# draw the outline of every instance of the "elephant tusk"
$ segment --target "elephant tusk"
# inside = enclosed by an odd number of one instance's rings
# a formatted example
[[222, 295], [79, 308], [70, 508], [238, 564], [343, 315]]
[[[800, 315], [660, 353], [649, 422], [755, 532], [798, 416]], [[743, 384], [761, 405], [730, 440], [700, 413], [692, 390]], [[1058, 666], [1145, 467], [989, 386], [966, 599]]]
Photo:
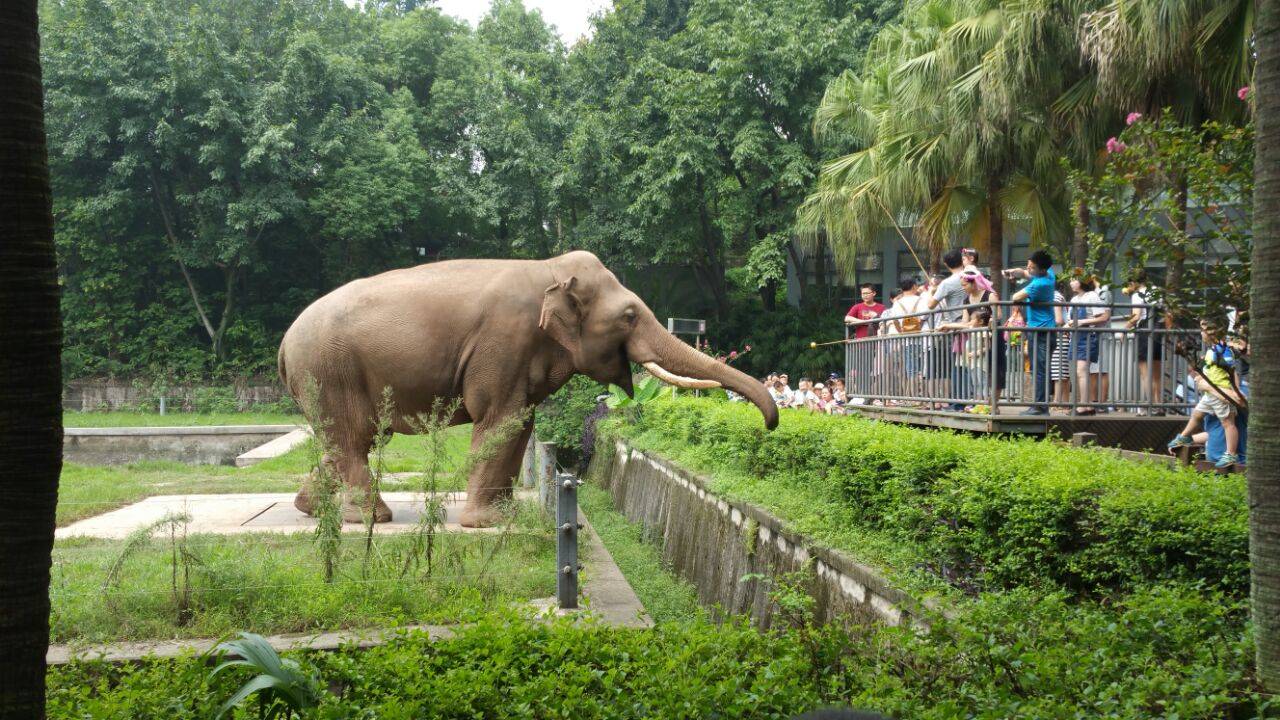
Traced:
[[717, 381], [697, 379], [676, 375], [666, 370], [655, 362], [644, 362], [643, 366], [649, 373], [660, 380], [669, 384], [688, 389], [709, 389], [720, 388], [721, 384]]

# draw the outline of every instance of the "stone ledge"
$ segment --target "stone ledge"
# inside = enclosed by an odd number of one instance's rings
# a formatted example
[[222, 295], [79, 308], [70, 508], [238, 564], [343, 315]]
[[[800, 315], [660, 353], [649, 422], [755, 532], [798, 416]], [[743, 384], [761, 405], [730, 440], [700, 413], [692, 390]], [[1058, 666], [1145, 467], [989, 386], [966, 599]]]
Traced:
[[281, 435], [302, 429], [295, 425], [211, 425], [207, 426], [137, 426], [100, 428], [96, 427], [78, 428], [64, 428], [64, 436], [125, 436], [130, 437], [192, 435]]

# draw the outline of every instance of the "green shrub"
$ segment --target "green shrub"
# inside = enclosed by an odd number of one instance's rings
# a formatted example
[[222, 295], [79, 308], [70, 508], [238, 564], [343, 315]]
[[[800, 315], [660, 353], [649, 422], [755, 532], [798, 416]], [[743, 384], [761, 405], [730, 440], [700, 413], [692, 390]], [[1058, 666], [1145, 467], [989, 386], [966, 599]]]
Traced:
[[201, 387], [194, 390], [192, 401], [194, 411], [198, 413], [224, 413], [235, 412], [239, 410], [239, 404], [238, 397], [234, 389], [230, 387]]
[[850, 417], [828, 417], [787, 410], [777, 430], [765, 433], [754, 408], [682, 398], [655, 402], [631, 425], [615, 421], [610, 427], [647, 447], [716, 472], [753, 476], [757, 496], [747, 499], [769, 505], [762, 496], [769, 495], [775, 509], [804, 494], [808, 506], [786, 518], [809, 524], [807, 531], [848, 521], [912, 549], [918, 563], [965, 589], [1034, 586], [1065, 590], [1077, 596], [1126, 591], [1157, 581], [1202, 582], [1243, 598], [1248, 588], [1247, 511], [1245, 482], [1239, 475], [1211, 475], [1124, 460], [1104, 453], [1028, 439], [973, 438], [945, 431], [922, 430]]
[[557, 445], [557, 459], [566, 465], [575, 463], [580, 457], [585, 418], [597, 407], [596, 397], [606, 392], [604, 386], [583, 375], [575, 375], [570, 381], [542, 403], [535, 413], [536, 434], [539, 439]]

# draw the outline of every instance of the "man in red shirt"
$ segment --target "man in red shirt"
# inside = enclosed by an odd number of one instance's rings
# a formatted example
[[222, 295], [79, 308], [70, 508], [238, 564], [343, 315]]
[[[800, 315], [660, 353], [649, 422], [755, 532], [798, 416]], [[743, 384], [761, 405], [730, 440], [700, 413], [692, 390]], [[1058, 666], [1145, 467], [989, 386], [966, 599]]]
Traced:
[[861, 302], [852, 306], [848, 311], [844, 319], [844, 323], [854, 327], [854, 335], [857, 340], [876, 335], [879, 324], [877, 319], [884, 314], [886, 307], [876, 300], [876, 291], [872, 285], [867, 284], [861, 287]]

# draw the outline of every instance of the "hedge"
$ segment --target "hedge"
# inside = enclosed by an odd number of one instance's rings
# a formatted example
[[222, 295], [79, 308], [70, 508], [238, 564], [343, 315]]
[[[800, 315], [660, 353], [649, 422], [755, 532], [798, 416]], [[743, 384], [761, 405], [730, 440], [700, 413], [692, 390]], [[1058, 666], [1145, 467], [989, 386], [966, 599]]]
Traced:
[[[1031, 587], [1085, 597], [1127, 592], [1152, 583], [1173, 581], [1217, 588], [1234, 598], [1247, 596], [1249, 578], [1246, 486], [1242, 476], [1207, 474], [1121, 459], [1110, 454], [1031, 439], [979, 438], [950, 432], [910, 428], [853, 417], [821, 416], [786, 410], [776, 431], [765, 432], [756, 409], [748, 405], [679, 397], [650, 403], [631, 424], [613, 418], [605, 431], [711, 474], [714, 486], [732, 496], [766, 506], [805, 532], [829, 539], [856, 555], [863, 549], [855, 538], [877, 536], [899, 549], [899, 562], [913, 563], [967, 591]], [[849, 528], [864, 534], [847, 540]]]
[[[1256, 716], [1260, 700], [1250, 687], [1251, 639], [1240, 628], [1244, 607], [1220, 596], [1165, 590], [1137, 593], [1110, 610], [1070, 605], [1057, 596], [1037, 597], [1026, 591], [988, 596], [975, 604], [967, 623], [938, 622], [924, 635], [905, 628], [812, 626], [764, 635], [738, 622], [720, 626], [699, 622], [668, 624], [649, 630], [617, 629], [567, 618], [542, 624], [511, 616], [486, 617], [451, 640], [434, 641], [412, 633], [379, 648], [295, 654], [305, 673], [316, 672], [328, 692], [320, 708], [305, 717], [350, 718], [786, 718], [824, 704], [869, 708], [900, 718], [1129, 718], [1154, 716], [1196, 718]], [[193, 656], [184, 659], [115, 666], [94, 660], [49, 671], [49, 718], [207, 718], [250, 674], [226, 672], [210, 679], [211, 664]], [[236, 717], [253, 717], [253, 710], [244, 707]]]

